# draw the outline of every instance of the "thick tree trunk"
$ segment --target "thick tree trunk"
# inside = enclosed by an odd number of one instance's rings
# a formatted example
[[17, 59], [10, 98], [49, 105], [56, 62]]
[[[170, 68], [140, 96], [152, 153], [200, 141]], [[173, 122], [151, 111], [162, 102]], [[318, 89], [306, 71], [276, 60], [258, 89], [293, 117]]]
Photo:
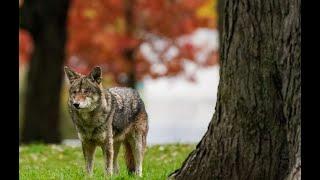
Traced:
[[62, 70], [65, 54], [64, 50], [66, 38], [66, 22], [69, 0], [49, 0], [45, 1], [41, 0], [29, 0], [25, 1], [20, 11], [20, 27], [29, 30], [33, 38], [35, 47], [30, 63], [27, 82], [24, 110], [23, 125], [21, 141], [23, 143], [27, 143], [35, 141], [41, 141], [45, 143], [56, 143], [60, 142], [59, 124], [60, 98], [60, 91], [63, 74]]
[[235, 0], [221, 1], [224, 12], [220, 18], [222, 18], [221, 46], [220, 57], [221, 62], [219, 90], [215, 113], [206, 133], [196, 148], [183, 163], [181, 168], [171, 174], [171, 178], [184, 180], [189, 179], [238, 179], [242, 180], [253, 179], [300, 179], [300, 168], [301, 164], [300, 157], [300, 142], [301, 76], [300, 72], [301, 62], [301, 53], [300, 49], [301, 41], [301, 27], [300, 0], [257, 0], [251, 1]]

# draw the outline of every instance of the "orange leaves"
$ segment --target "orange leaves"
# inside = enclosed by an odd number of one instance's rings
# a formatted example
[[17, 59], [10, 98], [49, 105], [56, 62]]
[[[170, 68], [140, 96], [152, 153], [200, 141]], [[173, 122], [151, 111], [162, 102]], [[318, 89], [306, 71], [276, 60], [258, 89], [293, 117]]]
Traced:
[[150, 69], [151, 65], [149, 61], [146, 61], [141, 52], [142, 51], [138, 51], [136, 54], [135, 61], [135, 70], [137, 79], [139, 80], [143, 79], [143, 77], [149, 74], [150, 74]]
[[168, 62], [165, 62], [165, 66], [166, 64], [168, 71], [167, 69], [167, 74], [165, 75], [175, 75], [182, 71], [183, 69], [182, 62], [181, 64], [181, 59], [174, 59]]
[[211, 66], [217, 64], [219, 59], [219, 55], [217, 51], [213, 51], [215, 52], [212, 52], [205, 62], [204, 65], [205, 66]]
[[195, 11], [194, 10], [199, 8], [204, 2], [205, 1], [193, 0], [184, 0], [180, 1], [179, 5], [191, 11]]
[[183, 19], [181, 23], [181, 28], [183, 28], [184, 32], [185, 33], [187, 34], [192, 32], [192, 31], [196, 29], [196, 27], [197, 27], [195, 22], [190, 18], [185, 18], [187, 19]]
[[107, 32], [103, 31], [97, 33], [92, 36], [92, 44], [100, 49], [102, 54], [103, 53], [109, 56], [122, 56], [127, 49], [131, 49], [136, 47], [139, 43], [138, 39], [131, 38], [127, 36], [123, 35], [113, 32]]
[[140, 40], [133, 38], [132, 38], [128, 36], [119, 36], [117, 42], [118, 42], [117, 45], [118, 45], [117, 48], [122, 53], [123, 53], [128, 49], [132, 49], [136, 48], [139, 44]]
[[207, 1], [203, 0], [191, 0], [171, 1], [163, 0], [155, 1], [144, 0], [137, 1], [136, 8], [136, 22], [143, 22], [140, 28], [147, 29], [153, 33], [169, 37], [175, 37], [184, 34], [190, 33], [198, 27], [206, 27], [205, 18], [197, 16], [197, 12], [200, 7]]
[[[148, 74], [154, 77], [175, 75], [184, 71], [183, 61], [188, 60], [194, 61], [198, 48], [191, 43], [177, 44], [169, 44], [163, 49], [156, 52], [158, 58], [158, 62], [152, 62], [141, 53], [139, 45], [148, 40], [147, 35], [155, 36], [160, 39], [165, 39], [170, 42], [174, 42], [181, 36], [190, 34], [196, 29], [200, 27], [212, 27], [213, 20], [211, 16], [208, 16], [208, 10], [214, 0], [183, 0], [177, 1], [159, 0], [155, 1], [151, 0], [136, 0], [131, 2], [129, 7], [125, 6], [125, 0], [96, 0], [92, 1], [82, 0], [72, 0], [68, 16], [67, 62], [71, 63], [73, 57], [77, 56], [82, 63], [75, 63], [75, 66], [80, 66], [84, 72], [84, 64], [90, 67], [99, 64], [106, 68], [108, 74], [113, 74], [116, 81], [133, 70], [136, 72], [136, 78], [141, 79]], [[209, 65], [214, 63], [216, 58], [213, 56], [203, 63]], [[129, 59], [125, 52], [135, 50], [133, 57], [135, 59]], [[159, 71], [153, 71], [153, 63], [157, 63], [161, 66]], [[167, 54], [176, 54], [171, 57]], [[170, 48], [174, 45], [174, 49]], [[125, 15], [130, 14], [130, 17]]]
[[[124, 6], [123, 1], [119, 0], [97, 0], [93, 1], [77, 0], [73, 0], [69, 11], [68, 24], [67, 58], [67, 63], [71, 63], [71, 59], [76, 55], [81, 61], [85, 61], [90, 68], [95, 65], [99, 64], [104, 66], [108, 69], [108, 73], [119, 74], [130, 71], [130, 64], [123, 55], [126, 49], [136, 47], [139, 41], [129, 37], [126, 33], [126, 22], [124, 22], [124, 12], [123, 14]], [[75, 64], [76, 68], [80, 64]]]
[[180, 56], [184, 58], [191, 59], [189, 60], [194, 60], [195, 58], [195, 47], [189, 42], [185, 44], [180, 48]]
[[217, 0], [207, 0], [198, 8], [197, 12], [197, 16], [202, 17], [210, 18], [215, 19], [217, 16], [217, 12], [212, 10], [217, 8]]
[[92, 41], [93, 45], [101, 47], [101, 48], [104, 52], [105, 53], [111, 53], [114, 49], [115, 51], [116, 46], [116, 42], [114, 40], [113, 34], [107, 32], [101, 31], [92, 35]]
[[20, 29], [19, 32], [19, 64], [24, 64], [29, 61], [31, 53], [32, 53], [34, 47], [33, 45], [33, 41], [31, 36], [26, 30]]
[[84, 17], [90, 19], [94, 19], [97, 15], [97, 11], [96, 13], [95, 9], [89, 8], [87, 10], [86, 8], [83, 12], [83, 15]]
[[[217, 0], [128, 0], [129, 4], [126, 5], [126, 0], [71, 0], [71, 5], [69, 9], [67, 27], [68, 32], [66, 48], [67, 59], [67, 63], [82, 73], [87, 73], [93, 66], [98, 65], [102, 66], [105, 74], [112, 75], [114, 80], [119, 83], [125, 79], [129, 73], [134, 71], [136, 76], [139, 80], [148, 75], [154, 78], [165, 76], [173, 76], [180, 73], [184, 74], [188, 71], [184, 65], [186, 61], [193, 63], [198, 67], [209, 66], [216, 64], [218, 60], [218, 53], [207, 50], [202, 51], [202, 47], [193, 42], [193, 38], [186, 38], [186, 40], [180, 41], [184, 37], [192, 35], [195, 30], [200, 27], [205, 27], [216, 28], [216, 15], [215, 8]], [[28, 60], [33, 49], [32, 40], [26, 31], [21, 30], [19, 33], [19, 62], [24, 63]], [[141, 50], [142, 45], [149, 44], [147, 54]], [[134, 52], [132, 56], [128, 56], [128, 52]], [[200, 51], [205, 52], [199, 56]], [[192, 79], [192, 75], [186, 78]]]

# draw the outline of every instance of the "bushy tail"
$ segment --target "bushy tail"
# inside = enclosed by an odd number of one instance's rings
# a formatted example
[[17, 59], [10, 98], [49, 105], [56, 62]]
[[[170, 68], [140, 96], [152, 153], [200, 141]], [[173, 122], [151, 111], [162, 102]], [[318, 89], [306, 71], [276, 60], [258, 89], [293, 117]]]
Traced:
[[127, 168], [129, 172], [130, 173], [134, 172], [135, 168], [134, 163], [134, 158], [131, 146], [130, 146], [129, 142], [125, 141], [127, 142], [124, 142], [125, 152], [125, 159], [127, 167]]

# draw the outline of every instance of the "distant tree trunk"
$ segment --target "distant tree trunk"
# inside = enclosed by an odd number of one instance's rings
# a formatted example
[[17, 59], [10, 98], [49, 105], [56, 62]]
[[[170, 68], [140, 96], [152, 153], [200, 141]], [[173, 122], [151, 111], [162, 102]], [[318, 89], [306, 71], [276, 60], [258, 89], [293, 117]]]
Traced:
[[[133, 12], [134, 0], [124, 0], [125, 8], [125, 18], [127, 35], [130, 37], [132, 37], [135, 29], [133, 19]], [[125, 86], [133, 88], [135, 88], [136, 83], [135, 68], [135, 49], [127, 49], [126, 53], [125, 54], [126, 59], [129, 61], [131, 70], [128, 75], [128, 79], [126, 82]]]
[[206, 133], [196, 148], [183, 163], [181, 168], [172, 173], [170, 177], [177, 180], [199, 179], [203, 180], [210, 179], [225, 179], [229, 180], [238, 179], [242, 180], [253, 179], [300, 179], [301, 163], [300, 156], [301, 140], [300, 135], [301, 111], [301, 76], [300, 72], [301, 62], [301, 25], [300, 0], [259, 0], [249, 1], [237, 0], [223, 1], [218, 2], [222, 4], [222, 25], [220, 58], [221, 62], [219, 91], [215, 112]]
[[20, 27], [28, 30], [31, 34], [33, 38], [35, 48], [30, 62], [27, 83], [24, 110], [21, 143], [29, 143], [35, 141], [41, 141], [45, 143], [58, 143], [61, 139], [58, 127], [59, 127], [60, 93], [63, 74], [62, 70], [65, 54], [66, 28], [66, 21], [69, 2], [68, 0], [26, 0], [20, 10]]

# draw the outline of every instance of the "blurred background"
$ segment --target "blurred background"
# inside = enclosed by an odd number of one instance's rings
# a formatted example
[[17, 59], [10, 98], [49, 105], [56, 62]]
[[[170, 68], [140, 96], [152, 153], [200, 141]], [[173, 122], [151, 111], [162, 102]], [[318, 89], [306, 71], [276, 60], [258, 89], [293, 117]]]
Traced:
[[219, 78], [218, 51], [219, 43], [217, 27], [217, 0], [97, 0], [93, 1], [83, 0], [51, 0], [46, 1], [36, 0], [20, 0], [19, 61], [19, 118], [20, 142], [25, 143], [35, 142], [54, 143], [76, 143], [77, 136], [67, 109], [67, 98], [68, 82], [63, 72], [63, 66], [67, 65], [84, 74], [88, 73], [96, 65], [103, 67], [103, 87], [122, 86], [136, 88], [140, 93], [146, 105], [146, 109], [149, 115], [149, 125], [148, 144], [181, 143], [195, 143], [199, 141], [206, 131], [215, 107], [217, 90]]

